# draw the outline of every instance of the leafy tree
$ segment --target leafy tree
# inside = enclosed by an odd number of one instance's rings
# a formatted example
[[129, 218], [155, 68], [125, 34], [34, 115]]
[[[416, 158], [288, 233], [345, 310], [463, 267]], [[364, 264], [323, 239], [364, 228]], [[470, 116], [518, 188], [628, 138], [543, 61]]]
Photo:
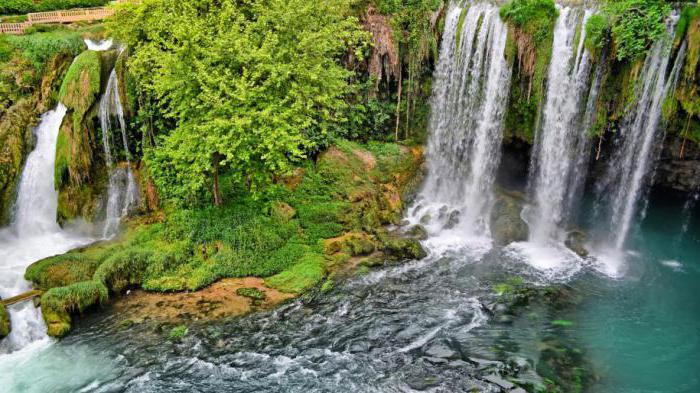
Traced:
[[144, 0], [141, 4], [120, 6], [109, 27], [115, 37], [129, 46], [132, 54], [128, 64], [142, 94], [160, 106], [162, 115], [174, 124], [173, 130], [160, 130], [157, 146], [146, 150], [145, 156], [157, 185], [164, 195], [182, 203], [196, 202], [209, 188], [216, 204], [222, 203], [217, 177], [221, 170], [233, 170], [237, 183], [246, 183], [253, 192], [275, 175], [288, 171], [292, 164], [324, 140], [333, 125], [344, 120], [341, 114], [346, 105], [342, 97], [348, 92], [351, 73], [341, 65], [340, 58], [350, 48], [359, 48], [365, 37], [356, 18], [351, 16], [351, 0], [324, 0], [311, 2], [304, 0]]

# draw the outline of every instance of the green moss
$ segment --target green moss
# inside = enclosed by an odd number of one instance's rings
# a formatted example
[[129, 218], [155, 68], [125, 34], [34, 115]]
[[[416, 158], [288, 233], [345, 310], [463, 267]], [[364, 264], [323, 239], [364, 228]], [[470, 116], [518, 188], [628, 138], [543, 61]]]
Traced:
[[41, 307], [43, 316], [48, 328], [47, 333], [53, 337], [61, 337], [68, 333], [70, 329], [71, 318], [69, 314], [83, 311], [92, 306], [100, 304], [104, 302], [108, 299], [108, 289], [101, 283], [94, 281], [84, 281], [62, 287], [52, 288], [41, 296]]
[[174, 327], [170, 332], [168, 338], [172, 341], [179, 341], [183, 338], [188, 334], [189, 330], [186, 325], [179, 325], [181, 326]]
[[36, 287], [46, 290], [56, 287], [66, 286], [78, 282], [91, 280], [100, 261], [86, 257], [83, 253], [76, 252], [47, 258], [34, 263], [28, 267], [25, 273], [25, 278], [34, 283]]
[[458, 51], [461, 46], [461, 36], [464, 23], [466, 16], [470, 7], [466, 6], [461, 10], [456, 28], [456, 47]]
[[236, 290], [236, 294], [240, 296], [247, 297], [256, 301], [263, 300], [266, 298], [265, 292], [258, 290], [260, 289], [254, 288], [239, 288]]
[[9, 315], [4, 305], [5, 304], [0, 304], [0, 339], [1, 339], [9, 335], [11, 330], [11, 325]]
[[11, 107], [0, 119], [0, 227], [9, 221], [10, 206], [14, 202], [16, 189], [21, 173], [22, 167], [27, 150], [27, 146], [31, 137], [31, 126], [35, 121], [32, 101], [28, 99], [23, 99]]
[[533, 38], [535, 42], [540, 43], [550, 39], [553, 26], [558, 14], [555, 4], [553, 0], [511, 0], [502, 6], [499, 11], [502, 19], [516, 27], [521, 28]]
[[77, 56], [68, 71], [64, 79], [59, 92], [59, 100], [68, 108], [80, 114], [85, 114], [98, 97], [100, 90], [100, 84], [101, 66], [99, 52], [88, 50]]
[[323, 278], [325, 271], [325, 258], [321, 255], [309, 253], [302, 257], [300, 261], [289, 269], [284, 271], [265, 280], [266, 285], [284, 292], [293, 293], [300, 293], [318, 284]]

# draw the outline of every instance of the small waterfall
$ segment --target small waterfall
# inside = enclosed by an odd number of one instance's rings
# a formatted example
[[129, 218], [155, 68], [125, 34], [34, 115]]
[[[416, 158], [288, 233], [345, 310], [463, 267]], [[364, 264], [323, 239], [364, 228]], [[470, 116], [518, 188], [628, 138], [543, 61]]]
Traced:
[[[30, 284], [24, 280], [24, 274], [27, 266], [37, 260], [61, 253], [80, 245], [87, 243], [89, 239], [63, 231], [56, 222], [58, 198], [54, 185], [54, 168], [56, 153], [56, 145], [60, 127], [67, 111], [66, 107], [60, 103], [55, 109], [44, 114], [39, 125], [35, 128], [36, 146], [28, 156], [20, 179], [13, 223], [9, 228], [0, 229], [0, 296], [4, 298], [18, 295], [30, 289]], [[32, 342], [46, 337], [44, 324], [40, 313], [31, 301], [9, 306], [12, 327], [12, 333], [0, 343], [0, 353], [12, 352], [24, 347]]]
[[409, 212], [409, 221], [424, 223], [431, 235], [446, 229], [458, 228], [460, 233], [482, 237], [489, 235], [487, 220], [492, 200], [492, 188], [496, 169], [499, 163], [504, 114], [508, 97], [511, 73], [511, 68], [504, 55], [507, 33], [507, 28], [500, 19], [497, 6], [486, 3], [470, 4], [468, 9], [452, 4], [448, 10], [440, 55], [434, 76], [434, 87], [431, 105], [430, 132], [427, 152], [429, 173], [424, 186], [415, 205]]
[[54, 172], [56, 153], [56, 145], [60, 127], [67, 110], [68, 109], [60, 103], [57, 108], [44, 114], [39, 125], [35, 130], [37, 141], [35, 149], [28, 156], [19, 185], [13, 228], [19, 236], [30, 236], [59, 231], [60, 229], [56, 221], [58, 196], [54, 183]]
[[663, 137], [663, 123], [661, 114], [663, 101], [675, 87], [685, 56], [687, 42], [683, 43], [671, 68], [671, 45], [678, 16], [674, 14], [667, 24], [667, 33], [653, 45], [647, 56], [638, 80], [636, 94], [637, 101], [633, 108], [628, 112], [620, 129], [616, 149], [605, 174], [598, 186], [599, 203], [604, 205], [604, 214], [599, 221], [607, 223], [609, 232], [612, 236], [613, 245], [616, 251], [623, 250], [640, 203], [644, 205], [646, 201], [646, 189], [652, 169], [652, 163], [658, 158], [660, 141]]
[[[109, 173], [108, 197], [105, 222], [102, 235], [106, 238], [110, 238], [116, 235], [121, 220], [138, 201], [138, 191], [131, 167], [131, 154], [129, 148], [124, 115], [119, 94], [118, 81], [115, 70], [112, 70], [107, 85], [105, 94], [101, 98], [99, 109], [99, 116], [102, 132], [102, 140], [106, 163]], [[112, 138], [112, 119], [113, 115], [117, 119], [127, 163], [126, 168], [115, 168], [112, 150], [113, 143]]]
[[[588, 52], [584, 49], [585, 31], [584, 26], [592, 11], [565, 7], [559, 9], [560, 14], [555, 26], [552, 57], [548, 73], [548, 85], [542, 115], [541, 125], [537, 134], [532, 157], [530, 186], [533, 204], [527, 213], [531, 229], [530, 241], [542, 244], [551, 242], [560, 243], [565, 240], [565, 227], [570, 217], [584, 179], [590, 145], [587, 136], [600, 83], [600, 72], [596, 72], [593, 83], [589, 89], [592, 64]], [[577, 31], [581, 32], [577, 41]]]
[[99, 51], [105, 51], [111, 49], [113, 45], [113, 40], [111, 39], [106, 39], [99, 41], [95, 41], [91, 39], [85, 39], [84, 41], [88, 49], [88, 50]]

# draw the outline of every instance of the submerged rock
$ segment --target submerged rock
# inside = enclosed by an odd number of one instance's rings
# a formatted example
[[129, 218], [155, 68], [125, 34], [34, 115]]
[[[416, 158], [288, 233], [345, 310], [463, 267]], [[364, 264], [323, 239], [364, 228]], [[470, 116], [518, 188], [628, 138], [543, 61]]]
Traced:
[[0, 303], [0, 339], [4, 338], [4, 337], [8, 336], [11, 330], [11, 325], [10, 321], [9, 314], [6, 309], [4, 304]]
[[496, 191], [496, 201], [493, 207], [490, 218], [490, 225], [493, 238], [496, 244], [504, 246], [514, 242], [523, 241], [527, 240], [529, 233], [529, 229], [526, 222], [521, 218], [521, 212], [524, 205], [524, 198], [519, 194], [502, 191]]
[[414, 239], [397, 238], [387, 240], [384, 244], [384, 250], [395, 258], [400, 260], [409, 259], [423, 259], [428, 255], [418, 240]]

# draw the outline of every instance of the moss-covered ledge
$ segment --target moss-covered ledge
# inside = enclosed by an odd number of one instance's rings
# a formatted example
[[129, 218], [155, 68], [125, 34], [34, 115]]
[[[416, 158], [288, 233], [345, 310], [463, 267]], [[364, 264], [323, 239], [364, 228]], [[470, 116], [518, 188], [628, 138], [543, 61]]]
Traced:
[[[333, 279], [386, 261], [422, 258], [425, 254], [417, 240], [398, 237], [387, 232], [385, 225], [399, 222], [406, 202], [419, 182], [423, 158], [422, 149], [386, 143], [357, 144], [345, 141], [339, 141], [312, 162], [276, 180], [262, 199], [254, 198], [243, 189], [224, 186], [231, 194], [226, 197], [228, 203], [220, 207], [170, 208], [131, 220], [125, 233], [117, 240], [100, 243], [62, 255], [38, 261], [28, 268], [25, 277], [46, 292], [41, 299], [43, 313], [52, 336], [63, 336], [69, 331], [72, 316], [120, 295], [129, 289], [140, 288], [153, 292], [178, 293], [198, 291], [224, 279], [260, 279], [268, 289], [295, 296], [320, 287], [329, 288]], [[244, 295], [227, 294], [234, 301]], [[227, 185], [227, 176], [222, 175], [222, 184]]]
[[0, 339], [1, 339], [9, 335], [11, 331], [11, 326], [9, 314], [6, 309], [4, 304], [0, 303]]

